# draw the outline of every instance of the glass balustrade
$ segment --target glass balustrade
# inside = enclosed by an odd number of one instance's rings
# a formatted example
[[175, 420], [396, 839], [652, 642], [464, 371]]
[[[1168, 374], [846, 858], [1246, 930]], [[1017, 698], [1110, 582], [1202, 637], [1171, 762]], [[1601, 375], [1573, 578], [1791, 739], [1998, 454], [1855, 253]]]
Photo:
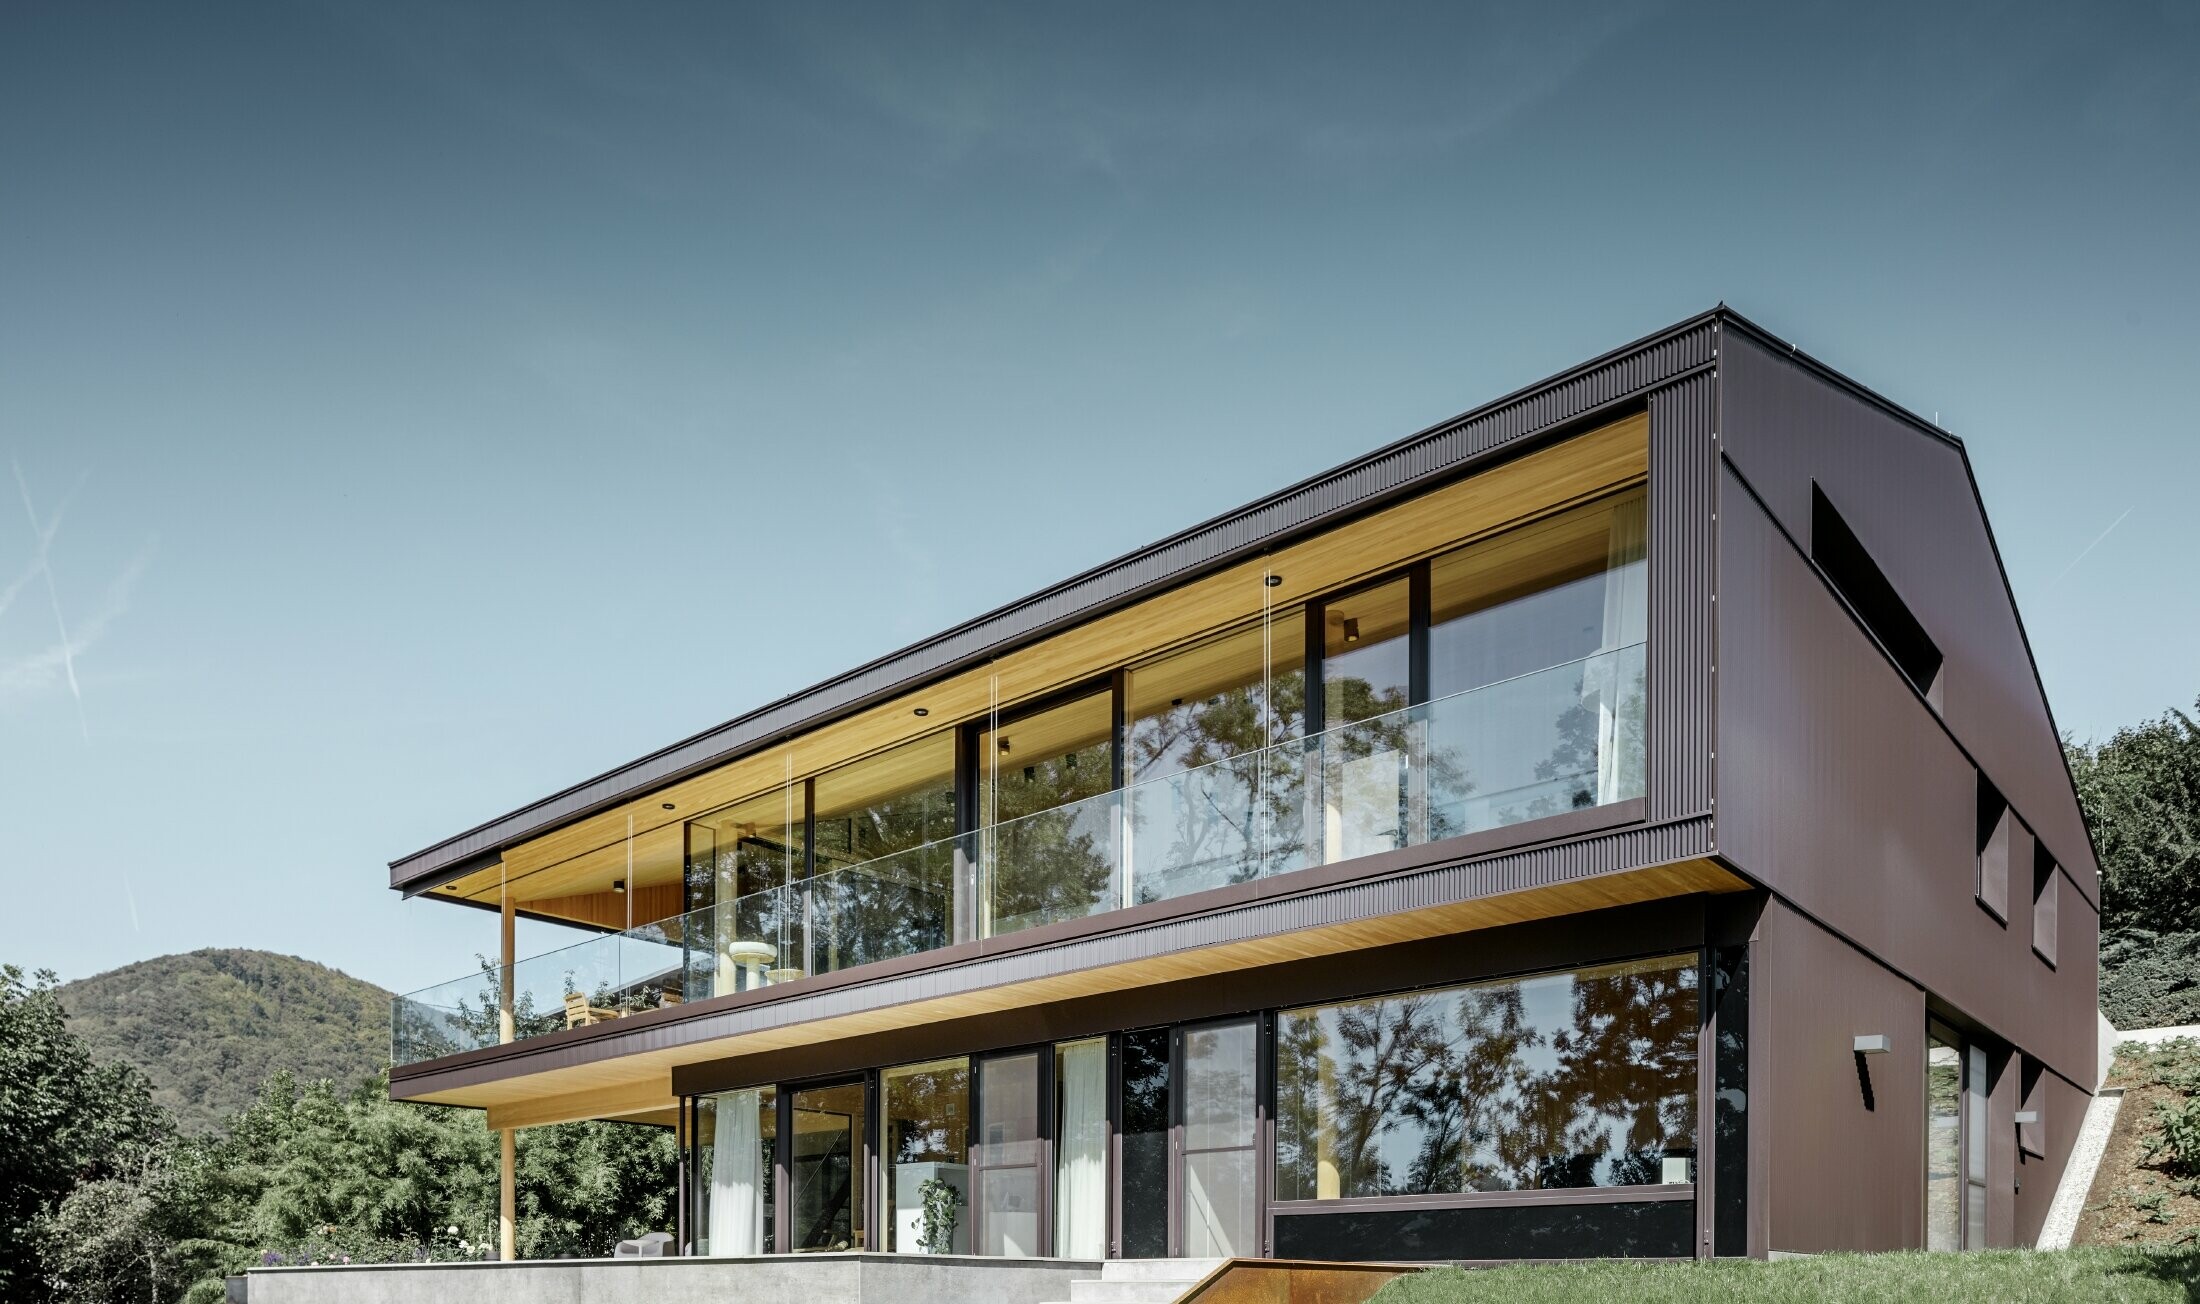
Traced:
[[1643, 791], [1644, 647], [1636, 643], [1117, 790], [516, 962], [507, 1017], [497, 964], [484, 960], [477, 974], [394, 999], [393, 1063], [404, 1064], [490, 1045], [528, 1037], [1069, 920], [1642, 796]]

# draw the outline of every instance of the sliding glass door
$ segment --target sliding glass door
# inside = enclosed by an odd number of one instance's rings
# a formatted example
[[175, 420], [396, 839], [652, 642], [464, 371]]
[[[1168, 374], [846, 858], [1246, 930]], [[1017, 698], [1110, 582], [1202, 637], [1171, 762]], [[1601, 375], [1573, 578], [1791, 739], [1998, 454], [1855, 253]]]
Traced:
[[1259, 1024], [1253, 1019], [1183, 1028], [1180, 1046], [1182, 1117], [1178, 1175], [1179, 1251], [1185, 1257], [1255, 1256], [1261, 1252], [1258, 1230]]
[[1041, 1059], [1037, 1050], [982, 1058], [977, 1065], [976, 1106], [978, 1137], [971, 1149], [975, 1252], [986, 1256], [1029, 1257], [1043, 1253], [1039, 1234], [1044, 1223], [1043, 1144], [1039, 1106]]
[[1925, 1243], [1928, 1250], [1945, 1251], [1986, 1248], [1988, 1147], [1986, 1143], [1989, 1083], [1988, 1058], [1984, 1046], [1966, 1043], [1958, 1034], [1936, 1022], [1929, 1026], [1926, 1063]]
[[693, 1115], [695, 1215], [687, 1254], [737, 1256], [772, 1253], [774, 1249], [774, 1184], [776, 1164], [777, 1089], [767, 1086], [698, 1098]]
[[864, 1249], [868, 1101], [865, 1081], [859, 1080], [804, 1087], [792, 1091], [787, 1161], [790, 1183], [788, 1246], [794, 1253]]

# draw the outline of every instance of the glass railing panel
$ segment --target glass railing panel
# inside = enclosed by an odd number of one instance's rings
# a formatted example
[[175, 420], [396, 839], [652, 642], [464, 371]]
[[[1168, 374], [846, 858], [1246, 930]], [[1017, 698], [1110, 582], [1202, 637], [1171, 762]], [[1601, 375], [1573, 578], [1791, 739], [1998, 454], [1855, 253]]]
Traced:
[[[512, 1035], [521, 1039], [652, 1009], [931, 951], [979, 936], [995, 936], [1553, 815], [1641, 797], [1644, 790], [1644, 647], [1638, 643], [1179, 773], [730, 901], [521, 961], [513, 969]], [[485, 960], [478, 973], [393, 1000], [392, 1061], [400, 1065], [495, 1044], [502, 1039], [498, 966]]]
[[960, 866], [968, 865], [965, 839], [950, 839], [919, 846], [872, 861], [819, 873], [802, 887], [807, 899], [808, 971], [824, 973], [943, 948], [956, 940], [956, 882]]
[[992, 826], [976, 834], [986, 934], [996, 936], [1046, 924], [1089, 916], [1120, 905], [1120, 792], [1110, 792]]
[[1159, 901], [1290, 871], [1306, 864], [1304, 745], [1293, 743], [1138, 782], [1124, 793], [1132, 904]]
[[501, 982], [495, 962], [484, 961], [479, 973], [392, 998], [392, 1064], [403, 1065], [496, 1044], [501, 1040], [500, 1000]]
[[755, 891], [681, 916], [684, 969], [683, 1000], [694, 1001], [756, 989], [803, 973], [802, 916], [799, 898], [786, 886]]
[[1433, 703], [1428, 719], [1427, 796], [1431, 839], [1493, 829], [1574, 810], [1643, 796], [1644, 646], [1636, 644], [1489, 685]]

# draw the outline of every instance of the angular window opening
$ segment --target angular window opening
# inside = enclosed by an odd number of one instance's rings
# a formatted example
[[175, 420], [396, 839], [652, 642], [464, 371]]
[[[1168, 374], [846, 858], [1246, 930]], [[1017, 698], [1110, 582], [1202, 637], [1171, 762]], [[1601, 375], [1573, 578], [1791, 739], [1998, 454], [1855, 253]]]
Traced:
[[2024, 1155], [2046, 1158], [2046, 1075], [2041, 1062], [2023, 1056], [2020, 1079], [2021, 1101], [2019, 1112], [2031, 1115], [2030, 1120], [2018, 1124], [2018, 1139], [2020, 1150]]
[[2059, 893], [2060, 875], [2057, 863], [2044, 846], [2035, 842], [2033, 882], [2032, 950], [2051, 967], [2057, 965], [2057, 939], [2059, 924]]
[[1976, 898], [1999, 921], [2006, 923], [2008, 918], [2009, 884], [2012, 865], [2020, 862], [2014, 853], [2017, 840], [2017, 823], [2005, 801], [1989, 780], [1980, 774], [1977, 783], [1977, 859]]
[[1941, 652], [1837, 510], [1814, 481], [1812, 493], [1811, 556], [1906, 677], [1938, 708], [1940, 703], [1939, 678], [1943, 660]]

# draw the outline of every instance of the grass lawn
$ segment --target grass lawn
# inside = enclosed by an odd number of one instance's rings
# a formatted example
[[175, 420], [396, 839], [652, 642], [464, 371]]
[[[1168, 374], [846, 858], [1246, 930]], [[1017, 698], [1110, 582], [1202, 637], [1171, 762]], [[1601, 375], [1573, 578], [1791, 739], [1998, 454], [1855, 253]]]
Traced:
[[1992, 1301], [1998, 1304], [2119, 1302], [2177, 1304], [2200, 1301], [2200, 1248], [2156, 1249], [2089, 1247], [2058, 1252], [1998, 1251], [1957, 1255], [1916, 1253], [1837, 1255], [1765, 1263], [1733, 1260], [1696, 1264], [1587, 1264], [1469, 1270], [1438, 1268], [1393, 1281], [1374, 1296], [1371, 1304], [1534, 1304], [1591, 1300], [1601, 1304], [1716, 1304], [1720, 1301], [1782, 1304], [1833, 1300], [1848, 1304], [1912, 1304], [1917, 1301]]

